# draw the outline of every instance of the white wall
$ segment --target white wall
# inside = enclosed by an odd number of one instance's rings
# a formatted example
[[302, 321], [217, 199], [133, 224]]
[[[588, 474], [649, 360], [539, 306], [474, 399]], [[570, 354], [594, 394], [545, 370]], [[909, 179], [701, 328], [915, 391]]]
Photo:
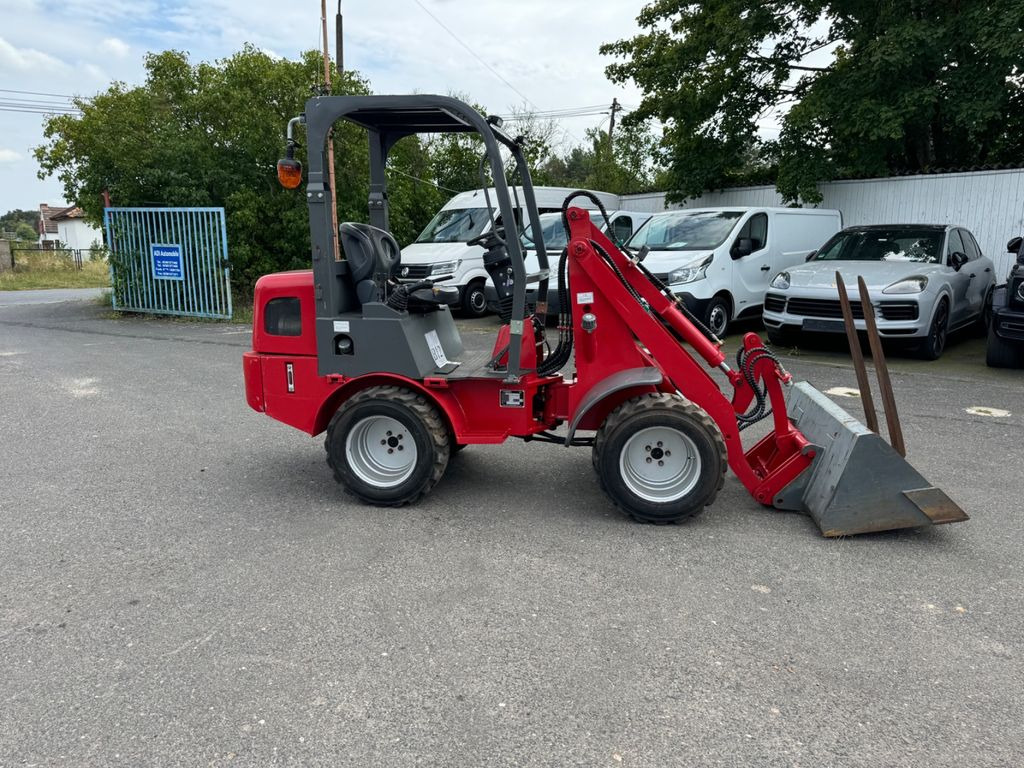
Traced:
[[[67, 219], [58, 221], [58, 235], [49, 235], [50, 238], [56, 237], [67, 249], [87, 251], [95, 243], [103, 244], [103, 237], [100, 230], [88, 224], [83, 219]], [[88, 253], [82, 253], [83, 258], [89, 258]]]
[[[997, 278], [1003, 280], [1009, 271], [1013, 257], [1005, 252], [1005, 243], [1013, 237], [1024, 234], [1024, 169], [1016, 169], [831, 182], [818, 185], [824, 199], [818, 207], [839, 209], [842, 213], [844, 225], [895, 223], [945, 223], [961, 225], [972, 231], [983, 251], [995, 263]], [[733, 205], [754, 206], [772, 206], [784, 204], [772, 185], [729, 189], [710, 193], [672, 208], [712, 207]], [[666, 209], [664, 192], [622, 196], [622, 209], [654, 212]]]

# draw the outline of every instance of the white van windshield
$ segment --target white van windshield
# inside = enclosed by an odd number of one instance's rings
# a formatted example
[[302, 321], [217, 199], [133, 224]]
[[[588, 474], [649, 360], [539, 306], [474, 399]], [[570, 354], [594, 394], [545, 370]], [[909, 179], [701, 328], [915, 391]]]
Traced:
[[636, 233], [627, 244], [631, 248], [640, 248], [646, 245], [652, 250], [711, 250], [722, 244], [729, 235], [742, 213], [738, 211], [708, 211], [698, 212], [680, 211], [671, 213], [653, 215]]
[[447, 209], [438, 212], [419, 236], [416, 243], [447, 242], [465, 242], [475, 237], [483, 232], [489, 223], [487, 208], [468, 208], [466, 209]]

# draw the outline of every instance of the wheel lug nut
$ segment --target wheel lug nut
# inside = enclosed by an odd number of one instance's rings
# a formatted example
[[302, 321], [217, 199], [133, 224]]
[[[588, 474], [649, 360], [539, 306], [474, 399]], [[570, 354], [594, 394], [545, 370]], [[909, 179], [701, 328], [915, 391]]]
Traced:
[[400, 446], [399, 444], [398, 449], [400, 451], [404, 450], [404, 448], [401, 444]]
[[386, 435], [390, 437], [393, 433], [390, 430], [386, 432]]
[[380, 442], [381, 445], [386, 445], [386, 439], [382, 439]]
[[663, 445], [662, 441], [658, 441], [657, 443], [657, 447], [662, 447]]
[[650, 452], [651, 450], [651, 446], [647, 445], [649, 446], [645, 446], [645, 451]]
[[658, 462], [658, 466], [664, 466], [664, 461], [659, 460]]
[[394, 449], [390, 448], [388, 450], [388, 454], [392, 454], [394, 453]]
[[671, 456], [671, 452], [668, 450], [667, 449], [664, 453], [664, 454], [666, 457]]
[[646, 463], [651, 463], [652, 461], [653, 460], [649, 457], [646, 458]]

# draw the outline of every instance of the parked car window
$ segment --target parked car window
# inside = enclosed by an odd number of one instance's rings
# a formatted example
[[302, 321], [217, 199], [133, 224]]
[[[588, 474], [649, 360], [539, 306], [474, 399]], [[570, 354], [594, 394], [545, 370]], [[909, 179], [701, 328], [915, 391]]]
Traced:
[[[546, 251], [560, 251], [567, 243], [567, 236], [562, 219], [561, 213], [546, 213], [540, 215], [541, 232]], [[533, 238], [532, 224], [524, 231], [522, 239], [524, 246], [529, 249], [536, 249], [536, 244]]]
[[646, 245], [653, 250], [708, 250], [716, 248], [726, 240], [742, 213], [738, 211], [680, 211], [653, 215], [634, 235], [628, 243], [629, 247], [638, 249]]
[[471, 208], [467, 209], [451, 209], [439, 211], [433, 218], [417, 239], [416, 243], [443, 242], [465, 242], [482, 233], [489, 222], [489, 216], [486, 208]]
[[742, 239], [750, 239], [754, 242], [753, 251], [759, 250], [765, 246], [767, 241], [768, 216], [764, 213], [759, 213], [752, 216], [743, 226], [737, 236], [737, 240]]
[[877, 228], [858, 230], [848, 230], [838, 233], [817, 252], [813, 260], [870, 261], [903, 261], [929, 263], [940, 263], [942, 230], [937, 229], [926, 229], [895, 227], [891, 229]]
[[961, 238], [957, 229], [950, 230], [947, 245], [947, 262], [949, 257], [954, 253], [958, 252], [967, 254]]
[[960, 230], [961, 238], [966, 250], [965, 252], [969, 259], [970, 260], [975, 260], [981, 257], [981, 251], [972, 233], [967, 230]]
[[266, 303], [264, 310], [264, 329], [269, 334], [281, 336], [302, 336], [301, 306], [300, 299], [296, 297], [280, 297], [272, 299]]
[[621, 215], [612, 222], [612, 229], [613, 239], [621, 244], [625, 242], [633, 235], [633, 225], [631, 217], [625, 215]]

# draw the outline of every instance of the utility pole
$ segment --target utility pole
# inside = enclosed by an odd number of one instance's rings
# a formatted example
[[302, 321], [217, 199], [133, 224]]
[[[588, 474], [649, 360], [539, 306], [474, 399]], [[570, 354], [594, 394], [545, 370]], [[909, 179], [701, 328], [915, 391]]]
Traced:
[[610, 118], [609, 131], [608, 129], [609, 144], [611, 144], [615, 125], [616, 113], [622, 109], [617, 100], [617, 98], [614, 98], [610, 108], [611, 113]]
[[[334, 247], [334, 260], [340, 260], [339, 236], [337, 214], [337, 202], [335, 178], [335, 165], [333, 141], [333, 129], [328, 135], [328, 145], [327, 149], [328, 159], [328, 184], [330, 192], [331, 204], [332, 240]], [[321, 0], [324, 76], [326, 93], [330, 95], [331, 87], [331, 79], [326, 10], [326, 0]], [[321, 151], [322, 148], [309, 147], [309, 151]]]
[[341, 6], [341, 0], [338, 0], [338, 7], [336, 17], [336, 64], [340, 77], [344, 71], [343, 56], [343, 20]]

